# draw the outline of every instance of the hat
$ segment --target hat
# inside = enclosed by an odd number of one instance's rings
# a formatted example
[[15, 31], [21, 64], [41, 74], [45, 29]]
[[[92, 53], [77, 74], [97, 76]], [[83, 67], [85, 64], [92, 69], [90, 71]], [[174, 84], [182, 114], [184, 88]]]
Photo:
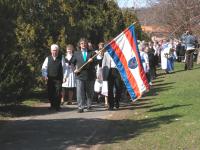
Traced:
[[59, 50], [59, 46], [56, 44], [52, 44], [51, 46], [51, 50], [57, 49], [58, 50]]

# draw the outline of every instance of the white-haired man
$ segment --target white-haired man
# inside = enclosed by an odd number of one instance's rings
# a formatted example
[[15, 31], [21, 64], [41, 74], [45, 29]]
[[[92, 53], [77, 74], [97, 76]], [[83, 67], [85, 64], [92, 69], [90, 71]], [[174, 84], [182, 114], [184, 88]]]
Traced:
[[57, 111], [61, 110], [60, 109], [61, 98], [61, 94], [62, 84], [63, 80], [66, 80], [67, 76], [67, 69], [64, 58], [62, 55], [59, 55], [59, 49], [58, 45], [54, 44], [52, 44], [51, 47], [51, 55], [47, 56], [42, 66], [42, 75], [45, 81], [46, 80], [47, 82], [48, 96], [50, 103], [50, 109], [54, 109]]

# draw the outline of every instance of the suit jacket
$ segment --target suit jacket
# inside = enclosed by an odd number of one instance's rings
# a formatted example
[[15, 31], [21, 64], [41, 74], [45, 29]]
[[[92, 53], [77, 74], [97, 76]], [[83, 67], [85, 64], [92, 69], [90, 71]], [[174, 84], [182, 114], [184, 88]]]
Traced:
[[[94, 80], [96, 75], [95, 66], [94, 68], [96, 61], [94, 58], [93, 62], [89, 63], [84, 67], [83, 68], [80, 72], [76, 74], [76, 78], [80, 80]], [[72, 63], [75, 65], [77, 69], [79, 68], [87, 62], [89, 58], [91, 58], [94, 54], [94, 52], [92, 51], [87, 51], [87, 57], [86, 61], [84, 61], [82, 53], [83, 52], [79, 50], [75, 52], [71, 60], [71, 64]]]

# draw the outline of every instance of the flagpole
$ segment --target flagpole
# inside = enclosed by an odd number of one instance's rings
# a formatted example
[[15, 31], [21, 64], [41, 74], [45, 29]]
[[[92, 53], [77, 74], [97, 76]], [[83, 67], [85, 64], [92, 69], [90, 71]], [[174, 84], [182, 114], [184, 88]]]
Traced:
[[[101, 49], [97, 52], [96, 52], [95, 56], [94, 54], [91, 58], [90, 57], [88, 61], [79, 68], [74, 71], [75, 73], [79, 73], [85, 66], [91, 62], [92, 62], [92, 60], [104, 50], [106, 49], [104, 48], [112, 42], [111, 40], [108, 44], [107, 44]], [[135, 22], [131, 24], [128, 28], [131, 26], [136, 24], [138, 22]]]
[[104, 50], [105, 50], [106, 45], [105, 47], [104, 45], [104, 48], [101, 49], [97, 52], [95, 52], [97, 53], [90, 58], [89, 59], [86, 63], [81, 66], [81, 67], [74, 71], [75, 73], [79, 73], [85, 66], [91, 62], [92, 62], [92, 60]]

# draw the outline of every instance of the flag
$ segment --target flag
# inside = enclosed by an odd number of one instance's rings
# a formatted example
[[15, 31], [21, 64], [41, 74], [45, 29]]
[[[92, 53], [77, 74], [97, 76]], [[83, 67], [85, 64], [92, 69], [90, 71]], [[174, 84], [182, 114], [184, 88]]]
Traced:
[[149, 85], [142, 65], [140, 56], [137, 44], [137, 42], [135, 34], [135, 28], [133, 24], [131, 26], [126, 29], [109, 43], [110, 44], [106, 45], [105, 49], [110, 55], [114, 61], [118, 69], [128, 91], [132, 100], [136, 100], [142, 96], [142, 94], [149, 90]]

